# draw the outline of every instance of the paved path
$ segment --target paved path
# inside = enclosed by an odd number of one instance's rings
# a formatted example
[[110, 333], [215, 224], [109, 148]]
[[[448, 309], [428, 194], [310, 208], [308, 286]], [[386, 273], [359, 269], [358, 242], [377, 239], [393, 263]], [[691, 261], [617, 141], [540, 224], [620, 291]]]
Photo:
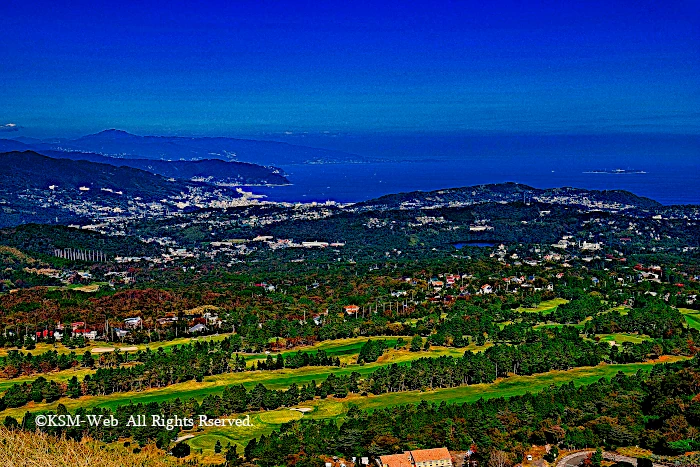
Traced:
[[[595, 452], [590, 450], [588, 451], [582, 451], [570, 454], [562, 458], [557, 462], [556, 467], [578, 467], [581, 463], [589, 454]], [[624, 456], [615, 453], [607, 452], [603, 452], [603, 459], [619, 462], [628, 462], [636, 467], [637, 463], [637, 459], [632, 457]], [[662, 464], [653, 463], [654, 467], [667, 467]]]
[[193, 438], [196, 436], [192, 434], [188, 434], [180, 437], [175, 440], [174, 443], [176, 444], [182, 441]]

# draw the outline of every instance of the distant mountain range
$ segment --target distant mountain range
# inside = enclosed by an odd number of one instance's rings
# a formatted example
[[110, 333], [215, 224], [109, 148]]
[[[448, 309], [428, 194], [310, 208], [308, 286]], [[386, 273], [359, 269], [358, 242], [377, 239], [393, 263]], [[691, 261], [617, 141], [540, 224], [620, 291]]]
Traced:
[[284, 185], [289, 184], [289, 180], [285, 177], [280, 169], [242, 162], [226, 161], [218, 159], [205, 159], [193, 161], [167, 161], [159, 160], [118, 158], [105, 156], [93, 153], [79, 152], [43, 151], [42, 154], [55, 158], [75, 160], [82, 160], [139, 169], [170, 178], [195, 181], [202, 181], [217, 185]]
[[41, 140], [21, 138], [17, 140], [31, 146], [24, 149], [33, 149], [39, 152], [50, 150], [81, 152], [89, 152], [106, 156], [132, 159], [181, 160], [185, 161], [207, 159], [237, 160], [261, 165], [298, 164], [306, 162], [344, 160], [358, 156], [336, 151], [301, 146], [280, 142], [219, 137], [140, 136], [121, 130], [111, 129], [74, 139], [63, 139]]
[[119, 255], [145, 255], [158, 253], [158, 245], [144, 243], [136, 238], [128, 236], [107, 236], [88, 230], [72, 228], [60, 225], [25, 224], [14, 227], [0, 228], [0, 245], [10, 246], [31, 254], [52, 255], [54, 250], [68, 248], [82, 250], [98, 250], [108, 258]]
[[490, 184], [438, 190], [425, 192], [419, 191], [386, 195], [375, 199], [353, 205], [353, 209], [360, 210], [382, 210], [405, 209], [433, 207], [445, 207], [461, 205], [468, 205], [487, 202], [502, 202], [509, 203], [521, 201], [525, 203], [537, 200], [553, 204], [561, 204], [580, 205], [594, 209], [598, 208], [613, 209], [641, 209], [648, 210], [662, 208], [661, 204], [654, 200], [636, 195], [630, 192], [621, 190], [606, 190], [602, 191], [567, 187], [559, 188], [540, 189], [522, 184], [509, 182], [497, 184]]
[[41, 189], [48, 190], [50, 185], [58, 189], [69, 189], [78, 190], [82, 187], [86, 191], [108, 189], [125, 193], [129, 196], [147, 199], [158, 199], [180, 193], [189, 183], [182, 181], [171, 181], [162, 176], [129, 167], [117, 167], [113, 165], [92, 162], [53, 158], [31, 151], [0, 153], [0, 165], [3, 169], [0, 173], [0, 189], [5, 192], [16, 192], [27, 189]]
[[66, 150], [63, 146], [42, 142], [35, 142], [29, 143], [15, 140], [3, 139], [0, 143], [0, 152], [31, 150], [53, 158], [91, 161], [120, 167], [125, 166], [139, 169], [171, 178], [200, 181], [220, 185], [284, 185], [290, 183], [281, 170], [274, 167], [267, 167], [255, 164], [213, 158], [209, 157], [201, 160], [185, 161], [178, 160], [170, 161], [145, 158], [123, 157], [116, 157], [77, 148]]
[[300, 163], [347, 159], [348, 154], [275, 142], [224, 138], [198, 138], [155, 136], [140, 136], [113, 129], [75, 139], [40, 140], [32, 138], [0, 139], [0, 227], [32, 223], [86, 223], [135, 216], [157, 216], [191, 209], [234, 206], [243, 195], [226, 187], [258, 185], [285, 185], [290, 183], [282, 170], [272, 166], [275, 162]]
[[136, 215], [156, 214], [160, 211], [183, 209], [189, 206], [204, 207], [210, 201], [229, 201], [240, 196], [231, 190], [217, 188], [206, 183], [171, 179], [136, 168], [85, 161], [53, 158], [30, 151], [16, 152], [0, 153], [0, 227], [34, 222], [49, 223], [61, 223], [95, 219], [99, 215], [130, 213]]

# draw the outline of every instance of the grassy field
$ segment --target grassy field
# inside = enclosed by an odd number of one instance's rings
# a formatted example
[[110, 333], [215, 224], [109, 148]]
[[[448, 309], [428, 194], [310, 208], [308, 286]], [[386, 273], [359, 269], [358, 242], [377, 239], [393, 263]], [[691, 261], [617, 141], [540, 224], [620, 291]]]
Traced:
[[[10, 350], [19, 350], [24, 353], [29, 352], [35, 355], [54, 350], [59, 354], [68, 354], [74, 351], [79, 357], [87, 351], [91, 351], [97, 348], [134, 349], [141, 350], [162, 348], [167, 352], [174, 347], [191, 343], [198, 340], [205, 341], [220, 341], [233, 335], [232, 332], [208, 336], [179, 338], [169, 341], [135, 345], [131, 344], [126, 344], [98, 342], [89, 342], [88, 346], [83, 348], [70, 349], [59, 343], [55, 344], [38, 343], [34, 350], [29, 351], [21, 349], [14, 349], [0, 348], [0, 357], [6, 356]], [[305, 346], [281, 353], [285, 356], [298, 351], [315, 351], [323, 349], [330, 355], [339, 356], [353, 354], [358, 354], [361, 347], [369, 338], [363, 337], [320, 342], [312, 346]], [[246, 360], [254, 360], [265, 359], [267, 354], [245, 354]], [[391, 346], [395, 345], [400, 336], [395, 337], [377, 337], [372, 339], [383, 339], [388, 341]], [[412, 337], [403, 335], [404, 340], [408, 343]]]
[[[305, 414], [285, 408], [272, 411], [251, 414], [252, 427], [242, 428], [207, 428], [194, 433], [195, 437], [187, 441], [193, 449], [200, 450], [207, 459], [214, 455], [213, 448], [217, 440], [224, 446], [228, 443], [239, 445], [239, 452], [249, 440], [271, 432], [279, 427], [283, 423], [301, 418], [312, 419], [329, 419], [342, 420], [351, 405], [356, 405], [361, 409], [370, 411], [405, 404], [414, 404], [421, 401], [458, 403], [473, 402], [482, 398], [508, 397], [521, 395], [527, 392], [536, 392], [551, 386], [572, 382], [578, 385], [589, 384], [603, 378], [610, 378], [619, 372], [631, 375], [641, 369], [648, 369], [657, 362], [613, 365], [601, 365], [574, 369], [567, 371], [556, 371], [530, 376], [516, 376], [500, 379], [492, 384], [483, 384], [442, 389], [424, 392], [414, 391], [362, 397], [356, 394], [344, 399], [329, 398], [324, 400], [318, 399], [300, 404], [300, 407], [313, 409]], [[664, 361], [675, 361], [682, 358], [675, 357]]]
[[679, 310], [685, 317], [687, 323], [689, 327], [700, 330], [700, 311], [684, 308], [679, 308]]
[[536, 308], [528, 308], [520, 307], [516, 309], [516, 311], [523, 312], [542, 312], [546, 314], [554, 311], [558, 306], [563, 304], [568, 303], [568, 300], [558, 298], [554, 299], [541, 302]]
[[137, 350], [145, 350], [149, 348], [152, 350], [156, 350], [161, 347], [167, 351], [173, 347], [189, 343], [196, 339], [205, 340], [211, 340], [220, 341], [232, 335], [232, 333], [225, 333], [223, 334], [191, 338], [193, 337], [180, 338], [169, 341], [162, 341], [145, 344], [130, 344], [112, 343], [89, 341], [86, 347], [71, 349], [59, 343], [54, 344], [38, 343], [35, 349], [30, 351], [19, 349], [14, 349], [0, 348], [0, 357], [6, 356], [10, 350], [19, 350], [22, 352], [30, 352], [34, 355], [38, 355], [45, 352], [54, 350], [59, 354], [68, 354], [74, 351], [79, 357], [87, 351], [91, 351], [97, 348], [117, 348], [119, 349], [136, 347]]
[[94, 370], [75, 368], [47, 374], [37, 374], [29, 376], [24, 376], [13, 379], [0, 379], [0, 395], [11, 386], [16, 383], [32, 382], [33, 381], [40, 376], [42, 376], [48, 380], [57, 382], [66, 383], [75, 375], [81, 381], [85, 375], [94, 373]]
[[562, 328], [566, 326], [572, 326], [579, 330], [582, 330], [585, 326], [583, 322], [582, 323], [572, 324], [550, 323], [543, 323], [533, 326], [533, 329], [549, 329]]
[[[324, 342], [282, 353], [283, 357], [298, 351], [309, 352], [324, 350], [330, 355], [338, 356], [344, 364], [350, 364], [347, 368], [336, 371], [336, 374], [342, 374], [361, 369], [365, 372], [384, 365], [406, 362], [421, 357], [436, 357], [444, 355], [449, 355], [458, 357], [468, 350], [474, 351], [483, 350], [492, 344], [481, 347], [474, 345], [461, 349], [442, 347], [434, 347], [430, 351], [414, 353], [403, 350], [391, 350], [381, 357], [379, 362], [364, 366], [354, 365], [361, 346], [366, 342], [368, 338], [351, 338]], [[0, 378], [0, 395], [12, 385], [16, 383], [30, 382], [41, 376], [50, 381], [65, 383], [75, 375], [80, 381], [85, 375], [94, 373], [96, 370], [84, 369], [70, 369], [64, 371], [26, 376], [13, 379], [6, 379]], [[219, 375], [205, 379], [204, 383], [211, 382], [217, 385], [225, 385], [241, 383], [249, 387], [258, 381], [268, 381], [271, 374], [280, 376], [279, 372], [264, 372], [264, 376], [257, 376], [263, 372], [246, 372], [234, 374]], [[318, 367], [310, 367], [305, 370], [311, 370], [308, 375], [301, 376], [296, 382], [302, 381], [307, 383], [314, 379], [318, 381], [327, 377], [331, 370]], [[266, 359], [266, 354], [253, 354], [245, 356], [249, 366], [259, 360]], [[278, 387], [287, 387], [295, 379], [283, 377]], [[400, 337], [376, 337], [382, 339], [387, 340], [390, 346], [394, 346]], [[302, 373], [305, 369], [287, 370], [288, 371]], [[406, 343], [410, 342], [410, 337], [404, 337]], [[211, 392], [204, 390], [202, 397]], [[157, 391], [139, 392], [138, 394], [144, 394]], [[224, 388], [215, 388], [214, 392], [220, 390]], [[158, 391], [167, 392], [167, 388]], [[163, 400], [159, 395], [156, 400]], [[244, 375], [252, 375], [245, 379]], [[120, 398], [116, 395], [108, 397]]]
[[614, 333], [610, 334], [599, 334], [596, 336], [600, 337], [600, 341], [605, 342], [615, 342], [616, 344], [620, 344], [624, 342], [640, 343], [651, 339], [651, 337], [647, 335], [643, 334], [631, 333]]
[[[252, 438], [269, 433], [285, 422], [302, 418], [342, 419], [351, 404], [358, 405], [361, 409], [372, 410], [425, 400], [432, 402], [470, 402], [480, 398], [507, 397], [540, 390], [549, 386], [573, 381], [578, 384], [590, 383], [602, 377], [610, 378], [619, 371], [629, 374], [641, 369], [650, 367], [653, 362], [621, 365], [602, 365], [565, 371], [558, 371], [532, 376], [516, 376], [499, 380], [494, 384], [466, 386], [425, 392], [415, 391], [363, 397], [356, 395], [340, 400], [332, 398], [310, 401], [300, 406], [312, 410], [304, 414], [287, 408], [251, 414], [253, 426], [228, 428], [214, 427], [193, 431], [194, 438], [187, 441], [204, 462], [219, 462], [223, 460], [212, 451], [217, 439], [224, 446], [228, 443], [237, 444], [240, 450]], [[220, 394], [227, 385], [241, 384], [249, 389], [259, 383], [273, 389], [285, 389], [293, 383], [300, 385], [309, 383], [314, 380], [318, 383], [332, 373], [336, 375], [346, 375], [354, 371], [365, 375], [380, 367], [396, 363], [405, 363], [420, 357], [435, 357], [443, 355], [461, 356], [465, 350], [478, 351], [484, 349], [473, 345], [466, 349], [435, 347], [429, 351], [411, 352], [403, 349], [387, 351], [377, 362], [363, 365], [352, 364], [341, 367], [310, 367], [269, 371], [251, 371], [213, 376], [199, 383], [193, 381], [177, 384], [166, 388], [96, 397], [88, 396], [77, 399], [65, 399], [49, 404], [31, 404], [17, 409], [10, 409], [0, 412], [0, 419], [7, 415], [20, 419], [26, 411], [55, 410], [59, 402], [72, 411], [79, 407], [89, 408], [95, 406], [113, 408], [130, 402], [137, 403], [159, 402], [176, 398], [185, 399], [194, 398], [201, 401], [207, 394]], [[353, 358], [367, 338], [358, 338], [321, 343], [301, 349], [307, 351], [323, 349], [330, 353], [343, 357]], [[81, 377], [90, 370], [69, 370], [48, 375], [52, 379], [65, 382], [74, 375]], [[646, 336], [611, 334], [603, 337], [618, 342], [643, 340]], [[9, 384], [33, 379], [37, 376], [0, 382], [0, 392]], [[393, 344], [399, 338], [387, 338]]]
[[[406, 346], [410, 343], [411, 336], [377, 336], [375, 337], [364, 337], [340, 339], [320, 342], [310, 346], [304, 346], [282, 352], [281, 353], [283, 357], [290, 355], [295, 354], [299, 351], [306, 352], [316, 352], [323, 349], [329, 356], [339, 357], [343, 363], [354, 363], [361, 348], [368, 339], [386, 341], [390, 347], [395, 346], [400, 338], [403, 338]], [[247, 354], [244, 358], [248, 361], [266, 360], [267, 354]], [[270, 353], [276, 357], [277, 353]]]
[[[172, 347], [187, 344], [197, 340], [208, 341], [220, 341], [233, 335], [232, 332], [214, 335], [198, 337], [188, 337], [137, 345], [125, 343], [88, 342], [88, 346], [82, 348], [70, 349], [59, 343], [54, 344], [38, 343], [35, 349], [30, 351], [19, 349], [9, 349], [0, 347], [0, 357], [6, 356], [10, 350], [19, 350], [23, 352], [30, 352], [35, 355], [54, 350], [59, 354], [68, 354], [74, 351], [78, 356], [98, 348], [134, 349], [129, 352], [148, 349], [155, 350], [162, 348], [168, 352]], [[370, 337], [359, 337], [320, 342], [313, 345], [303, 346], [282, 352], [283, 357], [301, 350], [305, 352], [323, 350], [329, 355], [340, 357], [359, 354], [360, 348]], [[399, 338], [403, 338], [407, 346], [413, 336], [375, 336], [370, 338], [375, 340], [386, 340], [390, 346], [394, 346]], [[245, 354], [246, 360], [264, 360], [268, 354], [260, 353], [258, 354]]]
[[[458, 349], [442, 347], [433, 347], [430, 351], [412, 352], [405, 350], [389, 350], [377, 362], [361, 365], [354, 364], [341, 367], [309, 367], [268, 371], [248, 371], [237, 373], [228, 373], [205, 378], [203, 382], [188, 381], [163, 388], [135, 392], [119, 393], [103, 396], [84, 396], [78, 399], [63, 398], [53, 403], [31, 403], [18, 409], [8, 409], [0, 413], [0, 418], [9, 415], [20, 418], [26, 411], [55, 410], [58, 404], [62, 402], [70, 411], [80, 407], [88, 408], [97, 406], [113, 408], [130, 402], [137, 403], [159, 402], [177, 398], [185, 400], [193, 397], [199, 400], [210, 394], [221, 394], [226, 386], [240, 384], [250, 389], [260, 382], [270, 389], [286, 389], [293, 383], [300, 385], [315, 381], [319, 383], [332, 373], [337, 376], [350, 374], [355, 371], [364, 376], [380, 367], [396, 363], [405, 363], [421, 357], [438, 357], [444, 355], [461, 356], [466, 350], [477, 351], [486, 348], [472, 345], [464, 349]], [[68, 378], [73, 375], [61, 375], [61, 377]], [[346, 342], [338, 345], [350, 345]], [[18, 380], [9, 380], [11, 384]]]

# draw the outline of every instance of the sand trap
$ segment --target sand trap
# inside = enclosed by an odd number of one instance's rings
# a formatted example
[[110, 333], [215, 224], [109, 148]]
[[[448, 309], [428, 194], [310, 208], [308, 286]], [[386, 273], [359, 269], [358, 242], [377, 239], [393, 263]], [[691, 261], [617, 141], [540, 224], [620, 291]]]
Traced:
[[290, 408], [290, 410], [298, 411], [303, 413], [307, 413], [313, 411], [313, 408], [302, 407], [300, 408]]
[[83, 292], [92, 293], [96, 292], [100, 289], [100, 285], [98, 284], [93, 284], [91, 285], [90, 285], [79, 287], [74, 288], [73, 290]]
[[[117, 350], [113, 347], [96, 347], [91, 350], [92, 353], [104, 353], [111, 352]], [[134, 346], [131, 346], [127, 347], [120, 347], [119, 350], [123, 352], [132, 351], [137, 351], [138, 347]]]

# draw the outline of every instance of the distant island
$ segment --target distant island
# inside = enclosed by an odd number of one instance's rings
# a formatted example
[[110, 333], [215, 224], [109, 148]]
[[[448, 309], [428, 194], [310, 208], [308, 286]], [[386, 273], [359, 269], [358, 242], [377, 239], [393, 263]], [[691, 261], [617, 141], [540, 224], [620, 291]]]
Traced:
[[620, 169], [612, 169], [610, 170], [606, 169], [601, 170], [594, 170], [582, 172], [589, 174], [645, 174], [648, 173], [642, 170]]

